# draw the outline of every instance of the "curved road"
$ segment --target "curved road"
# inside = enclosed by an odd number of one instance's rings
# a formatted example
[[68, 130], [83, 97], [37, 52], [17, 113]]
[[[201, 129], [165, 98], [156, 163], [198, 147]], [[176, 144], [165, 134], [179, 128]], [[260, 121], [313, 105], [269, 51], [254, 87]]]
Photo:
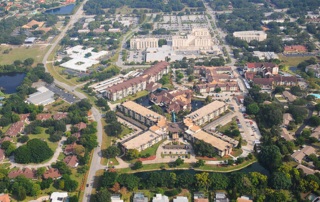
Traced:
[[[100, 164], [101, 156], [101, 151], [100, 147], [98, 147], [93, 150], [93, 155], [91, 164], [87, 179], [87, 183], [85, 184], [89, 184], [91, 185], [85, 188], [83, 201], [86, 202], [86, 201], [90, 202], [90, 197], [92, 190], [92, 186], [94, 179], [94, 178], [96, 171], [106, 168]], [[83, 9], [83, 5], [88, 1], [84, 0], [81, 4], [78, 10], [71, 16], [70, 15], [70, 20], [68, 24], [66, 25], [53, 43], [50, 48], [45, 55], [42, 61], [44, 65], [47, 72], [48, 72], [48, 69], [46, 65], [48, 60], [48, 58], [65, 35], [68, 30], [84, 15]], [[99, 111], [99, 110], [94, 107], [92, 107], [92, 113], [94, 118], [97, 123], [97, 136], [99, 145], [101, 145], [102, 141], [102, 130], [101, 115]], [[78, 86], [71, 86], [65, 83], [61, 82], [56, 79], [54, 79], [54, 83], [68, 91], [73, 93], [75, 95], [81, 99], [87, 98], [87, 96], [80, 92], [78, 92], [74, 89]]]

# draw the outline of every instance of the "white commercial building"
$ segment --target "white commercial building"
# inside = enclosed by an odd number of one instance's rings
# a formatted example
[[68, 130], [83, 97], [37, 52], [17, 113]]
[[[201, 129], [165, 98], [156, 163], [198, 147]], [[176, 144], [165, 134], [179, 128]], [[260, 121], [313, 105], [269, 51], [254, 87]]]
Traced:
[[253, 51], [253, 56], [255, 56], [259, 58], [259, 60], [261, 60], [268, 59], [266, 60], [275, 59], [279, 59], [278, 55], [274, 52], [265, 52], [257, 51]]
[[139, 50], [143, 50], [147, 48], [156, 48], [158, 47], [158, 43], [159, 39], [158, 38], [150, 37], [147, 37], [143, 38], [132, 38], [130, 41], [130, 48], [133, 49]]
[[212, 48], [213, 44], [210, 32], [207, 28], [193, 28], [190, 34], [173, 36], [172, 39], [172, 44], [173, 50], [209, 50]]
[[166, 61], [166, 58], [170, 58], [172, 62], [173, 61], [178, 60], [182, 60], [182, 58], [186, 56], [182, 55], [178, 55], [173, 51], [172, 47], [167, 45], [163, 45], [162, 47], [152, 48], [148, 48], [146, 51], [146, 62], [162, 61]]
[[40, 87], [36, 90], [39, 91], [30, 95], [29, 96], [26, 101], [27, 103], [31, 103], [35, 105], [44, 105], [44, 106], [54, 102], [54, 93], [45, 87]]
[[85, 48], [84, 46], [78, 45], [73, 47], [68, 48], [65, 50], [68, 57], [72, 58], [72, 59], [62, 64], [60, 64], [60, 66], [66, 68], [81, 72], [86, 72], [88, 68], [94, 65], [99, 63], [100, 58], [108, 53], [107, 51], [100, 51], [98, 52], [94, 51], [93, 52], [94, 48]]
[[248, 42], [255, 40], [259, 41], [263, 41], [267, 39], [267, 34], [263, 31], [238, 31], [240, 32], [235, 32], [234, 31], [233, 36], [242, 40], [244, 40]]
[[67, 202], [68, 200], [68, 193], [66, 192], [53, 192], [50, 197], [50, 202]]
[[186, 197], [181, 196], [177, 196], [176, 199], [173, 199], [173, 202], [188, 202], [188, 198]]

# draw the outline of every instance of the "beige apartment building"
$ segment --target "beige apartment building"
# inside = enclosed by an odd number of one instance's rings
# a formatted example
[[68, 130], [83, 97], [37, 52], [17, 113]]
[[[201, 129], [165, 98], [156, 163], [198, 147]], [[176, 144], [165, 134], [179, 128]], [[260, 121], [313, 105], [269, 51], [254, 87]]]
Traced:
[[159, 62], [148, 69], [144, 71], [142, 75], [122, 82], [123, 83], [118, 83], [105, 89], [105, 93], [104, 96], [108, 98], [110, 100], [115, 101], [126, 97], [130, 95], [132, 95], [138, 92], [145, 90], [148, 84], [152, 82], [156, 82], [161, 79], [163, 75], [169, 73], [169, 71], [170, 67], [168, 62]]
[[216, 118], [227, 110], [228, 108], [227, 104], [223, 102], [219, 101], [214, 101], [207, 105], [206, 105], [199, 109], [186, 116], [186, 118], [190, 118], [194, 124], [200, 126], [207, 122], [208, 122], [213, 119]]
[[193, 28], [191, 33], [186, 35], [182, 35], [174, 36], [172, 38], [172, 46], [173, 50], [210, 50], [213, 44], [210, 32], [207, 28]]
[[132, 49], [139, 50], [143, 50], [149, 48], [156, 48], [158, 47], [158, 43], [159, 39], [157, 38], [151, 37], [148, 37], [144, 38], [132, 38], [130, 41], [130, 48]]
[[263, 41], [267, 39], [267, 34], [263, 31], [238, 31], [240, 32], [235, 32], [234, 31], [233, 36], [242, 40], [244, 40], [248, 42], [255, 40], [259, 41]]

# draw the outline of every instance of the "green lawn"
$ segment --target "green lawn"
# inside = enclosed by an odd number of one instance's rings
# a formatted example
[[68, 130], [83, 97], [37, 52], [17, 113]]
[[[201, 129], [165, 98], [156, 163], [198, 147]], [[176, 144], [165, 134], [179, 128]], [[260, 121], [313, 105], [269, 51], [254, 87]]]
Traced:
[[119, 138], [122, 138], [127, 135], [131, 133], [132, 131], [133, 133], [133, 129], [130, 128], [126, 126], [121, 124], [122, 131], [120, 135], [119, 134]]
[[47, 142], [49, 147], [54, 151], [57, 149], [58, 143], [59, 142], [55, 142], [55, 143], [48, 140], [49, 136], [49, 134], [46, 134], [45, 131], [47, 129], [43, 128], [42, 129], [42, 130], [40, 134], [32, 134], [28, 135], [30, 139], [31, 141], [31, 139], [35, 139], [35, 138], [43, 140]]
[[149, 93], [148, 91], [144, 90], [145, 91], [141, 91], [133, 95], [128, 96], [120, 100], [114, 101], [116, 102], [110, 102], [114, 104], [117, 103], [121, 103], [125, 101], [134, 100], [135, 100], [141, 97], [148, 95]]
[[302, 57], [285, 57], [284, 55], [280, 54], [278, 54], [280, 60], [282, 65], [285, 65], [290, 67], [292, 66], [296, 66], [300, 63], [311, 58], [310, 56]]
[[225, 125], [220, 127], [219, 127], [218, 131], [222, 133], [227, 130], [231, 129], [232, 125], [234, 128], [234, 129], [238, 129], [237, 122], [236, 124], [236, 119], [234, 118], [233, 117], [232, 121], [231, 121]]
[[142, 156], [148, 154], [150, 154], [150, 156], [156, 155], [156, 152], [158, 148], [165, 140], [163, 140], [146, 149], [140, 152], [141, 157]]
[[[32, 45], [31, 47], [23, 46], [0, 45], [0, 63], [1, 65], [6, 64], [11, 64], [16, 60], [22, 60], [22, 61], [28, 58], [32, 58], [36, 61], [33, 63], [36, 64], [42, 62], [42, 59], [44, 55], [49, 47], [50, 46], [38, 45]], [[5, 49], [9, 51], [8, 55], [4, 53]]]

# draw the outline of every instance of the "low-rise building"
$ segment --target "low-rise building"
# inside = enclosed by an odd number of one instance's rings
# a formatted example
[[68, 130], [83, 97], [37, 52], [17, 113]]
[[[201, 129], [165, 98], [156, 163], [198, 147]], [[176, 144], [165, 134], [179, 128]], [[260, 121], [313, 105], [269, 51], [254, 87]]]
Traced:
[[294, 121], [294, 120], [291, 114], [289, 113], [284, 113], [283, 116], [283, 125], [285, 125], [285, 126], [289, 125], [290, 121]]
[[188, 202], [188, 198], [186, 197], [181, 196], [177, 196], [177, 197], [173, 199], [173, 202]]
[[133, 202], [148, 202], [148, 198], [143, 195], [145, 194], [141, 193], [135, 193], [133, 198]]
[[15, 137], [16, 136], [24, 130], [24, 121], [19, 121], [14, 123], [13, 123], [6, 132], [5, 135], [12, 137]]
[[219, 101], [214, 101], [207, 105], [206, 105], [199, 109], [193, 112], [186, 116], [186, 118], [190, 118], [193, 122], [195, 125], [199, 125], [200, 126], [207, 122], [208, 122], [213, 119], [218, 117], [228, 109], [228, 105], [226, 103]]
[[267, 39], [267, 34], [263, 31], [237, 31], [239, 32], [234, 32], [233, 35], [235, 37], [245, 41], [250, 42], [254, 40], [259, 41], [263, 41]]
[[224, 192], [216, 192], [215, 195], [215, 202], [229, 202], [229, 200]]
[[203, 193], [194, 193], [194, 202], [209, 202], [208, 198], [206, 197], [205, 196]]
[[288, 91], [283, 91], [282, 96], [283, 94], [283, 96], [288, 102], [292, 102], [296, 100], [298, 98], [294, 95], [293, 95]]
[[66, 192], [52, 192], [50, 196], [50, 202], [66, 202], [70, 201], [68, 199], [68, 193]]
[[57, 168], [50, 168], [43, 174], [43, 178], [46, 179], [50, 178], [54, 179], [58, 179], [62, 177], [60, 176], [62, 176]]
[[284, 52], [285, 54], [296, 53], [304, 53], [308, 51], [306, 50], [308, 50], [306, 46], [302, 45], [294, 45], [290, 46], [285, 46], [284, 48]]
[[295, 139], [291, 133], [285, 128], [282, 128], [282, 131], [281, 136], [287, 141], [294, 141]]
[[296, 162], [301, 163], [305, 157], [316, 153], [316, 149], [314, 147], [310, 146], [308, 146], [304, 147], [304, 148], [293, 153], [291, 156]]
[[54, 98], [54, 93], [45, 87], [40, 87], [36, 90], [39, 91], [30, 95], [29, 96], [26, 101], [27, 103], [31, 103], [35, 105], [45, 105], [43, 106], [53, 103], [55, 101]]
[[0, 202], [10, 202], [11, 201], [9, 195], [10, 194], [6, 194], [2, 193], [1, 195], [0, 193]]
[[253, 202], [253, 200], [250, 200], [250, 198], [246, 196], [242, 196], [237, 198], [237, 202]]
[[161, 194], [157, 194], [155, 195], [157, 196], [153, 197], [152, 202], [169, 202], [169, 198], [166, 196]]
[[74, 168], [76, 168], [78, 165], [78, 159], [76, 155], [72, 155], [65, 157], [63, 161], [67, 164], [67, 166]]
[[80, 132], [83, 128], [84, 130], [87, 126], [87, 124], [83, 122], [81, 122], [79, 123], [74, 125], [74, 127], [78, 128]]
[[29, 179], [37, 179], [36, 174], [36, 170], [32, 170], [28, 168], [25, 168], [21, 170], [19, 169], [20, 170], [15, 170], [8, 173], [8, 177], [11, 179], [15, 178], [21, 175]]
[[122, 201], [119, 194], [112, 194], [111, 198], [111, 202], [123, 202], [123, 199]]
[[60, 120], [66, 118], [68, 114], [67, 112], [59, 112], [55, 114], [54, 113], [53, 118], [55, 120]]
[[5, 158], [5, 151], [2, 149], [0, 149], [0, 162], [4, 160]]
[[154, 37], [149, 37], [139, 38], [135, 37], [130, 40], [130, 49], [139, 50], [144, 50], [148, 48], [156, 48], [158, 47], [158, 43], [159, 39]]
[[64, 154], [67, 155], [74, 154], [75, 148], [79, 145], [75, 143], [72, 144], [66, 145], [66, 147], [64, 149]]
[[36, 120], [44, 121], [52, 118], [52, 115], [48, 113], [40, 113], [42, 114], [37, 114], [36, 116]]
[[200, 84], [196, 84], [195, 87], [196, 92], [201, 93], [213, 93], [218, 89], [220, 89], [221, 92], [237, 92], [239, 89], [238, 83], [236, 82], [225, 82], [223, 83], [216, 83]]
[[272, 75], [277, 75], [279, 71], [279, 66], [274, 63], [261, 62], [255, 63], [257, 62], [253, 62], [251, 63], [247, 63], [245, 67], [244, 68], [245, 71], [248, 72], [262, 73], [264, 77], [265, 76]]

